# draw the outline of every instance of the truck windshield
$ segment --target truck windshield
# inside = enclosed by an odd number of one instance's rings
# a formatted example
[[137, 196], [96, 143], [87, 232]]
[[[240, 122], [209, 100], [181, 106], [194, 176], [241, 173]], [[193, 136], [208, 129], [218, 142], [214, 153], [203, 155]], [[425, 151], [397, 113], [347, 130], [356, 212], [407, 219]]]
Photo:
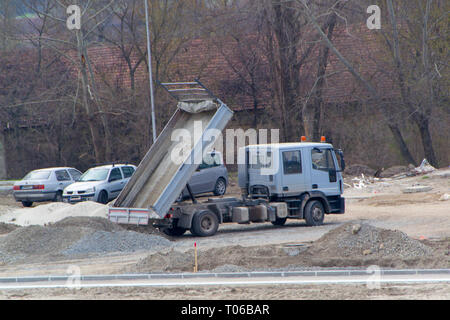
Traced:
[[27, 174], [23, 179], [24, 180], [46, 180], [49, 178], [51, 171], [46, 171], [40, 170], [38, 171], [33, 171]]
[[109, 169], [90, 169], [82, 175], [79, 180], [80, 181], [84, 182], [95, 181], [101, 181], [106, 180], [108, 175]]

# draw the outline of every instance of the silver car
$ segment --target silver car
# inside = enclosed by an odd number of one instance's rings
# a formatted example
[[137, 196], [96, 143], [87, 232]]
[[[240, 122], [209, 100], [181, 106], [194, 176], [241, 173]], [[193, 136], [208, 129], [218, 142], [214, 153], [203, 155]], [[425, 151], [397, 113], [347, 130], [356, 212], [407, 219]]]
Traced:
[[61, 202], [63, 199], [63, 191], [67, 186], [76, 182], [81, 176], [81, 172], [76, 169], [67, 167], [62, 167], [60, 168], [51, 168], [35, 170], [30, 172], [21, 180], [15, 183], [13, 187], [13, 195], [16, 201], [21, 202], [24, 207], [31, 207], [34, 202], [56, 201]]
[[63, 195], [64, 202], [73, 203], [84, 201], [94, 201], [105, 204], [115, 199], [120, 193], [136, 170], [136, 166], [130, 165], [116, 164], [118, 165], [108, 165], [92, 168], [87, 171], [80, 177], [79, 181], [65, 188]]
[[[205, 156], [202, 164], [200, 164], [197, 170], [191, 178], [188, 183], [193, 194], [196, 195], [212, 192], [216, 196], [220, 196], [226, 193], [228, 182], [228, 172], [226, 167], [223, 162], [222, 154], [220, 152], [214, 151]], [[186, 187], [178, 198], [177, 202], [183, 201], [185, 199], [189, 198], [189, 193]]]

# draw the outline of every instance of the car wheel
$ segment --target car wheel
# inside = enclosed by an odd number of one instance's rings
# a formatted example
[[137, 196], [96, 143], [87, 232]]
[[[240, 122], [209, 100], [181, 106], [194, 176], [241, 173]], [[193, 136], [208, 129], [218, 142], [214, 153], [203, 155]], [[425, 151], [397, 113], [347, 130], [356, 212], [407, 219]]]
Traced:
[[305, 216], [306, 224], [309, 226], [319, 226], [323, 224], [325, 211], [321, 202], [317, 200], [312, 200], [307, 203], [307, 204], [305, 208]]
[[22, 201], [23, 208], [24, 207], [31, 207], [33, 203], [34, 202], [26, 201]]
[[192, 225], [190, 230], [192, 234], [196, 236], [205, 237], [214, 235], [217, 231], [219, 226], [219, 222], [217, 217], [212, 211], [205, 210], [195, 214], [192, 221]]
[[98, 197], [98, 201], [96, 201], [102, 204], [105, 204], [105, 206], [108, 202], [108, 195], [106, 191], [104, 190], [102, 190], [99, 195]]
[[54, 202], [63, 202], [63, 199], [62, 192], [58, 191], [55, 196]]
[[214, 195], [217, 196], [221, 196], [225, 194], [226, 193], [226, 189], [227, 187], [225, 179], [221, 178], [219, 178], [216, 182], [214, 190]]

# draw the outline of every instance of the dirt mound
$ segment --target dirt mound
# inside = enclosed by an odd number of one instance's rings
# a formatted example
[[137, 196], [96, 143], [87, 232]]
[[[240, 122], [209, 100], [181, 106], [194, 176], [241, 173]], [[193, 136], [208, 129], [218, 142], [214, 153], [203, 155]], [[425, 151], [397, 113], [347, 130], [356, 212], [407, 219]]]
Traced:
[[123, 228], [119, 225], [110, 221], [107, 219], [99, 217], [69, 217], [57, 222], [50, 225], [52, 227], [85, 227], [93, 229], [99, 231], [105, 231], [109, 232], [118, 231], [123, 231]]
[[9, 224], [0, 222], [0, 235], [7, 234], [13, 231], [19, 227], [19, 226], [13, 224]]
[[432, 249], [418, 241], [410, 238], [404, 232], [382, 229], [366, 224], [356, 224], [348, 223], [337, 228], [329, 232], [313, 243], [308, 252], [313, 255], [318, 255], [332, 257], [348, 257], [355, 258], [369, 256], [380, 258], [393, 257], [401, 259], [405, 259], [426, 257], [432, 255]]
[[373, 169], [365, 165], [359, 164], [348, 165], [344, 172], [345, 175], [354, 176], [359, 176], [362, 174], [366, 175], [367, 176], [374, 176], [374, 175], [376, 171]]
[[394, 166], [382, 171], [380, 174], [380, 178], [388, 178], [394, 176], [398, 174], [404, 173], [408, 173], [410, 170], [410, 168], [406, 166]]
[[[373, 265], [389, 268], [450, 268], [448, 240], [438, 243], [424, 243], [410, 238], [402, 232], [377, 228], [366, 224], [345, 224], [329, 232], [313, 243], [296, 246], [282, 246], [276, 245], [252, 247], [233, 246], [203, 250], [199, 247], [198, 256], [199, 271], [227, 272], [240, 271], [281, 270], [292, 270], [328, 267], [358, 267], [363, 268]], [[125, 268], [122, 272], [131, 273], [174, 272], [192, 272], [194, 264], [194, 251], [181, 252], [174, 250], [149, 255], [132, 266]]]

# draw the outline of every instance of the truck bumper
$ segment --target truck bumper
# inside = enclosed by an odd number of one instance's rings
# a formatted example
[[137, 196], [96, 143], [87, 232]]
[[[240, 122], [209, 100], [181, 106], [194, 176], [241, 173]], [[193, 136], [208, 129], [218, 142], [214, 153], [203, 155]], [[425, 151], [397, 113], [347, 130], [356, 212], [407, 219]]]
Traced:
[[333, 204], [331, 208], [331, 214], [344, 214], [345, 212], [345, 198], [343, 197], [339, 197]]

